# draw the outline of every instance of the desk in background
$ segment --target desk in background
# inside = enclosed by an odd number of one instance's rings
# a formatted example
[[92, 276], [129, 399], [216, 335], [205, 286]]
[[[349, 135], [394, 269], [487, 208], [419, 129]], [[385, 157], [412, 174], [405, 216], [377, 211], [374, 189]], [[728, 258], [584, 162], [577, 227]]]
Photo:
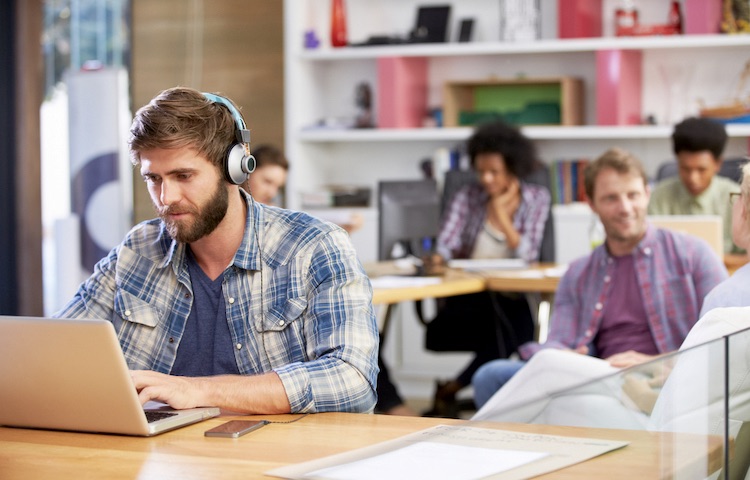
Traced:
[[[543, 263], [534, 265], [526, 269], [476, 272], [470, 272], [453, 269], [448, 270], [439, 283], [401, 288], [375, 288], [373, 294], [373, 304], [388, 304], [465, 294], [489, 290], [503, 292], [519, 292], [538, 293], [551, 295], [555, 293], [562, 274], [561, 265]], [[368, 274], [374, 277], [382, 275], [392, 275], [402, 272], [395, 268], [393, 262], [379, 262], [367, 265]], [[724, 263], [730, 275], [748, 262], [748, 256], [743, 254], [726, 254], [724, 258]]]
[[[484, 422], [468, 422], [460, 420], [363, 414], [328, 413], [310, 415], [294, 423], [268, 425], [239, 439], [207, 438], [202, 435], [204, 431], [234, 417], [220, 417], [154, 437], [147, 438], [7, 428], [0, 427], [0, 479], [39, 479], [74, 480], [89, 477], [115, 479], [161, 480], [165, 478], [200, 479], [261, 478], [265, 472], [274, 468], [319, 458], [390, 440], [437, 425], [458, 425], [468, 423], [473, 426], [542, 434], [575, 436], [628, 441], [630, 445], [587, 461], [537, 478], [571, 479], [604, 478], [610, 480], [640, 478], [664, 478], [690, 467], [686, 459], [704, 458], [707, 450], [707, 438], [700, 436], [679, 436], [652, 432]], [[712, 465], [718, 468], [721, 464], [721, 443], [711, 439]], [[285, 422], [296, 417], [290, 415], [241, 417]], [[673, 465], [673, 451], [678, 444], [682, 452], [694, 454], [680, 454], [680, 464]]]
[[486, 280], [482, 276], [466, 272], [451, 270], [441, 277], [438, 283], [396, 288], [373, 288], [373, 304], [392, 304], [407, 301], [414, 301], [429, 298], [438, 298], [480, 292], [486, 290]]

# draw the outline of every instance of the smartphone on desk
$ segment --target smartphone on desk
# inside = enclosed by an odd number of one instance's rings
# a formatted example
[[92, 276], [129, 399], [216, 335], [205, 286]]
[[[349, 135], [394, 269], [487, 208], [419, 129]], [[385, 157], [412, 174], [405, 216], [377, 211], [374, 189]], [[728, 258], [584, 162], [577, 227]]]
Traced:
[[249, 420], [231, 420], [204, 432], [205, 437], [214, 437], [237, 438], [271, 423], [266, 420], [253, 421]]

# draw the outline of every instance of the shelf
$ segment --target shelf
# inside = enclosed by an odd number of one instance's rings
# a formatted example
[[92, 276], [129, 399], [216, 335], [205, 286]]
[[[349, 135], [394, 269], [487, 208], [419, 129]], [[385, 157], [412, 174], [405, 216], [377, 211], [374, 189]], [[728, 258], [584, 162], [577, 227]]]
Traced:
[[494, 42], [427, 44], [413, 44], [359, 47], [325, 48], [314, 50], [304, 50], [299, 53], [299, 59], [317, 61], [346, 60], [391, 57], [424, 57], [513, 54], [533, 54], [577, 52], [608, 50], [646, 50], [700, 48], [733, 47], [750, 46], [750, 35], [716, 35], [689, 35], [634, 37], [620, 37], [540, 40], [532, 42], [504, 43]]
[[[303, 130], [297, 134], [297, 140], [304, 142], [319, 143], [352, 142], [388, 142], [399, 141], [403, 142], [418, 141], [462, 141], [469, 137], [473, 129], [469, 127], [449, 128], [391, 129], [363, 129], [353, 130], [315, 129]], [[668, 139], [674, 128], [668, 124], [658, 126], [577, 126], [569, 127], [549, 126], [523, 126], [522, 131], [530, 138], [537, 140], [569, 140]], [[750, 136], [750, 124], [735, 124], [726, 126], [729, 137], [743, 137]]]

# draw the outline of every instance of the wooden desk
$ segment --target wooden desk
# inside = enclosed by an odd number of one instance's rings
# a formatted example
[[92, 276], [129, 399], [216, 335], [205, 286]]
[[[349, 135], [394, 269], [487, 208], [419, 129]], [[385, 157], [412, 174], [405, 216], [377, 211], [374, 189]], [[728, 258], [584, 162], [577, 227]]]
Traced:
[[561, 277], [558, 275], [551, 276], [544, 273], [551, 269], [557, 268], [556, 264], [543, 263], [542, 264], [534, 265], [526, 269], [518, 270], [488, 271], [481, 273], [486, 278], [488, 290], [502, 292], [523, 292], [549, 294], [555, 293]]
[[[147, 438], [5, 428], [0, 427], [0, 479], [40, 479], [75, 480], [86, 478], [161, 480], [166, 478], [193, 479], [237, 479], [260, 478], [270, 469], [334, 454], [392, 439], [439, 424], [456, 425], [466, 421], [447, 419], [358, 414], [330, 413], [310, 415], [294, 423], [269, 425], [238, 439], [207, 438], [202, 435], [205, 430], [232, 418], [254, 418], [250, 417], [220, 417], [155, 437]], [[482, 422], [471, 422], [473, 426], [544, 434], [576, 436], [629, 441], [629, 446], [538, 478], [571, 479], [594, 478], [621, 479], [670, 477], [669, 472], [682, 471], [690, 465], [668, 465], [672, 460], [671, 450], [677, 440], [670, 435], [650, 432]], [[686, 459], [703, 458], [707, 450], [706, 437], [691, 436], [679, 439], [681, 449], [695, 454], [679, 456]], [[253, 417], [282, 421], [295, 418], [289, 415]], [[717, 468], [721, 463], [721, 444], [709, 447], [717, 453]]]
[[420, 300], [428, 298], [438, 298], [480, 292], [486, 290], [486, 280], [481, 276], [461, 271], [451, 270], [441, 277], [441, 282], [431, 285], [418, 286], [401, 288], [376, 288], [373, 292], [373, 304], [392, 304], [404, 301], [409, 301]]
[[[557, 268], [557, 264], [544, 263], [532, 266], [527, 269], [519, 270], [489, 271], [481, 273], [487, 280], [487, 289], [492, 291], [523, 292], [536, 292], [544, 294], [554, 294], [557, 289], [561, 276], [548, 276], [543, 274], [545, 270]], [[723, 259], [726, 267], [730, 275], [748, 262], [748, 256], [744, 254], [726, 254]]]
[[[373, 296], [373, 304], [390, 304], [406, 301], [421, 300], [427, 298], [437, 298], [479, 292], [485, 290], [504, 292], [522, 292], [548, 294], [554, 294], [557, 289], [561, 276], [557, 275], [545, 275], [545, 271], [559, 267], [551, 263], [542, 263], [520, 270], [485, 271], [480, 273], [465, 272], [460, 270], [448, 270], [439, 284], [404, 288], [374, 289]], [[748, 256], [744, 255], [724, 255], [724, 262], [730, 274], [748, 262]], [[377, 274], [387, 274], [393, 271], [388, 269], [391, 262], [384, 262], [371, 271]]]

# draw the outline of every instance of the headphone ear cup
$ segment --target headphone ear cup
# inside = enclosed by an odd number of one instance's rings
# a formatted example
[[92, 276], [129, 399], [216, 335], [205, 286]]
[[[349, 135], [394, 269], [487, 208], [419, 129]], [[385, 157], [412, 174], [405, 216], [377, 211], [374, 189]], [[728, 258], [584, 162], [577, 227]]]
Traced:
[[251, 155], [246, 154], [245, 148], [240, 144], [233, 144], [225, 157], [224, 173], [228, 182], [239, 185], [243, 183], [247, 180], [250, 173], [255, 169], [256, 163], [255, 158]]

